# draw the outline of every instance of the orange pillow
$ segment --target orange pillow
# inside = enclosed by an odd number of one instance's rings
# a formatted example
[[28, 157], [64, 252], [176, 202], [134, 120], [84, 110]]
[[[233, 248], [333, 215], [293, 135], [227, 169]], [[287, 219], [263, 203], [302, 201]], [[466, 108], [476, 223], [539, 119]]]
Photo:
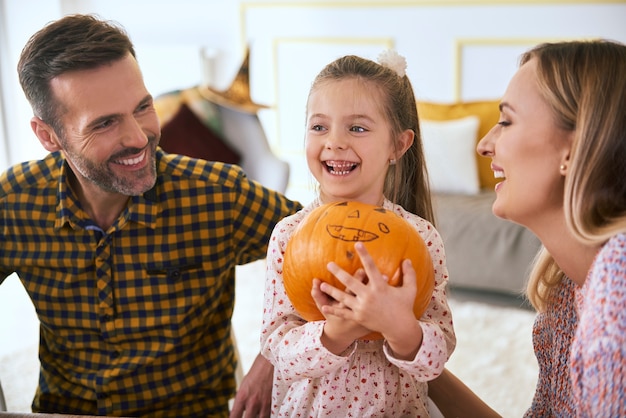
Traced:
[[[431, 102], [421, 102], [418, 100], [417, 107], [420, 120], [425, 120], [442, 121], [461, 118], [472, 115], [478, 116], [480, 120], [478, 131], [478, 141], [489, 132], [492, 127], [497, 124], [499, 117], [499, 107], [500, 99], [496, 100], [473, 101], [448, 104]], [[490, 167], [491, 159], [476, 154], [479, 178], [481, 188], [486, 188], [493, 189], [497, 181], [494, 177]]]

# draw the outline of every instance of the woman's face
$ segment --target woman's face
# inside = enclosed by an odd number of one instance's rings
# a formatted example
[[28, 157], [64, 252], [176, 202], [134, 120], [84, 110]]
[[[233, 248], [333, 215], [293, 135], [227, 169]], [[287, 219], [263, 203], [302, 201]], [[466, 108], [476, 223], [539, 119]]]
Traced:
[[551, 222], [553, 216], [561, 216], [563, 203], [565, 170], [560, 169], [562, 164], [567, 165], [571, 143], [570, 132], [558, 127], [553, 112], [540, 94], [537, 82], [537, 71], [536, 60], [532, 59], [521, 67], [513, 77], [502, 99], [500, 106], [500, 121], [480, 142], [477, 149], [480, 154], [492, 158], [491, 167], [495, 176], [503, 180], [495, 186], [497, 196], [492, 208], [495, 215], [526, 226], [533, 230], [534, 225], [540, 227], [542, 221]]

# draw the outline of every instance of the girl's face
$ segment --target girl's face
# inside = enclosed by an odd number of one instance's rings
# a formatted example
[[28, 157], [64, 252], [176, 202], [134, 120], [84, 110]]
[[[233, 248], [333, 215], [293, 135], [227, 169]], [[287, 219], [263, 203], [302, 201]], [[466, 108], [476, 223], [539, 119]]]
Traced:
[[384, 180], [391, 160], [399, 158], [412, 142], [412, 130], [402, 135], [398, 152], [394, 148], [391, 127], [382, 111], [382, 94], [375, 85], [355, 78], [321, 82], [310, 94], [307, 106], [306, 135], [305, 148], [308, 168], [319, 183], [321, 202], [326, 203], [343, 200], [355, 200], [376, 205], [382, 204]]
[[497, 197], [493, 205], [493, 213], [497, 216], [526, 226], [533, 230], [543, 222], [553, 222], [556, 216], [561, 216], [564, 192], [564, 178], [565, 170], [561, 170], [561, 164], [567, 166], [571, 141], [570, 132], [560, 128], [557, 124], [552, 110], [540, 95], [536, 73], [536, 61], [533, 59], [522, 66], [512, 79], [502, 99], [500, 106], [500, 121], [480, 142], [477, 149], [479, 153], [492, 158], [491, 166], [495, 176], [503, 179], [496, 186]]

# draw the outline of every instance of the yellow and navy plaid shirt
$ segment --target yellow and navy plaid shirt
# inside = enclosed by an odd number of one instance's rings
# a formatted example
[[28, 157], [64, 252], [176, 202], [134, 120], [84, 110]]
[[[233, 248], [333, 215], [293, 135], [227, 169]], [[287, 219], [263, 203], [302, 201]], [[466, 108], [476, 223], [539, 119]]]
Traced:
[[299, 205], [247, 178], [238, 166], [199, 160], [165, 153], [157, 149], [157, 183], [153, 189], [141, 196], [131, 197], [125, 210], [107, 231], [99, 230], [89, 219], [68, 183], [68, 167], [60, 153], [49, 154], [45, 159], [16, 165], [0, 176], [0, 282], [16, 271], [35, 305], [40, 321], [40, 381], [33, 405], [33, 410], [100, 415], [201, 416], [227, 416], [229, 399], [234, 395], [236, 355], [231, 340], [230, 323], [234, 302], [234, 266], [265, 257], [268, 240], [276, 221], [300, 209]]

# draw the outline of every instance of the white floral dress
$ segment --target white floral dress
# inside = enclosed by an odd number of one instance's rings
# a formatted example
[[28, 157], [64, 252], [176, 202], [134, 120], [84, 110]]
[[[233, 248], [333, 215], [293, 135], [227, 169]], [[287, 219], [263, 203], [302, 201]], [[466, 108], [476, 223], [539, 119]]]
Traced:
[[296, 227], [312, 209], [320, 205], [314, 202], [299, 212], [280, 221], [274, 229], [268, 249], [261, 345], [261, 353], [275, 366], [272, 396], [272, 417], [428, 417], [427, 400], [427, 382], [440, 374], [453, 351], [456, 343], [451, 314], [447, 301], [446, 288], [448, 279], [443, 242], [439, 234], [429, 222], [385, 200], [384, 207], [395, 212], [414, 225], [428, 246], [435, 270], [435, 286], [431, 302], [420, 320], [423, 331], [423, 343], [416, 356], [411, 362], [394, 358], [383, 340], [357, 340], [340, 356], [329, 352], [320, 341], [325, 321], [306, 322], [299, 316], [290, 302], [284, 288], [282, 273], [283, 257], [287, 243]]

